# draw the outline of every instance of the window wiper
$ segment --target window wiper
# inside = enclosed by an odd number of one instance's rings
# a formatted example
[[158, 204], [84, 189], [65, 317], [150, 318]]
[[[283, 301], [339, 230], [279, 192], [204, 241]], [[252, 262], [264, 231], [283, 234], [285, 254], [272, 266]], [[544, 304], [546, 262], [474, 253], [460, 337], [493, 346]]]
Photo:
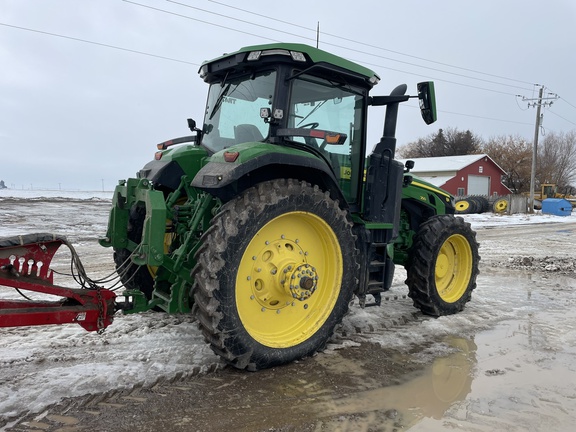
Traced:
[[217, 111], [220, 107], [231, 86], [231, 83], [228, 83], [221, 91], [218, 97], [210, 114], [208, 120], [212, 120], [212, 119]]
[[299, 126], [308, 118], [314, 113], [328, 101], [326, 100], [323, 101], [317, 105], [316, 106], [313, 110], [300, 121], [296, 126]]

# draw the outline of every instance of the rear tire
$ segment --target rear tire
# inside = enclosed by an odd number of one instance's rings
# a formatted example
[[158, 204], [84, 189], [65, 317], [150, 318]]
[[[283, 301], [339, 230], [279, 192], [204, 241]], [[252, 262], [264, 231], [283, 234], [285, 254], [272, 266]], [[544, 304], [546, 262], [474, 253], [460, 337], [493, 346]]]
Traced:
[[414, 306], [420, 309], [423, 313], [434, 316], [439, 316], [453, 314], [463, 310], [466, 303], [470, 301], [472, 292], [476, 287], [476, 278], [479, 273], [478, 266], [480, 258], [478, 252], [478, 245], [475, 232], [471, 230], [470, 225], [461, 218], [450, 215], [439, 215], [430, 218], [422, 224], [414, 240], [406, 268], [407, 272], [407, 278], [406, 283], [409, 288], [409, 295], [413, 300]]
[[276, 366], [311, 355], [323, 348], [346, 313], [358, 282], [356, 278], [358, 267], [354, 236], [347, 212], [316, 186], [294, 180], [276, 180], [262, 183], [246, 191], [223, 206], [202, 238], [200, 247], [196, 255], [197, 265], [192, 273], [193, 278], [194, 311], [201, 331], [214, 352], [219, 355], [229, 364], [239, 369], [256, 370]]

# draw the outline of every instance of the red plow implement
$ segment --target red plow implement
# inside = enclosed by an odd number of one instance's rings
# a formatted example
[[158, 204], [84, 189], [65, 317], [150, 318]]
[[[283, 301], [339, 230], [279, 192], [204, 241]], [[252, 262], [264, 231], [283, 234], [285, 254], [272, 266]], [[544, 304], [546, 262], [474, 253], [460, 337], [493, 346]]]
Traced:
[[[87, 278], [75, 251], [65, 237], [51, 234], [41, 233], [0, 238], [0, 287], [11, 287], [21, 295], [21, 299], [5, 299], [0, 296], [0, 327], [10, 327], [55, 324], [76, 323], [89, 331], [102, 331], [112, 323], [115, 306], [115, 293], [96, 285]], [[85, 288], [70, 288], [58, 286], [53, 283], [54, 273], [50, 266], [52, 259], [61, 245], [66, 245], [72, 251], [72, 263], [78, 271], [76, 279], [81, 281]], [[56, 301], [33, 300], [27, 297], [23, 291], [41, 293], [59, 297]]]

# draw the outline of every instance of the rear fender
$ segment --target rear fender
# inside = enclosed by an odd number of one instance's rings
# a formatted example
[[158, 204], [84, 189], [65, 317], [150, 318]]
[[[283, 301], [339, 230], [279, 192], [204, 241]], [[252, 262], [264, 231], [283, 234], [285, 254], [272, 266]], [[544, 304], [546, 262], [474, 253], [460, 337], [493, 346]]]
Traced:
[[339, 200], [345, 206], [346, 201], [339, 188], [335, 175], [325, 161], [302, 151], [294, 152], [271, 152], [262, 153], [246, 160], [240, 160], [233, 162], [228, 162], [214, 155], [211, 161], [200, 169], [192, 181], [191, 186], [208, 193], [224, 201], [228, 201], [243, 191], [252, 186], [263, 181], [279, 178], [292, 178], [305, 181], [317, 185], [322, 189], [329, 191], [332, 197]]

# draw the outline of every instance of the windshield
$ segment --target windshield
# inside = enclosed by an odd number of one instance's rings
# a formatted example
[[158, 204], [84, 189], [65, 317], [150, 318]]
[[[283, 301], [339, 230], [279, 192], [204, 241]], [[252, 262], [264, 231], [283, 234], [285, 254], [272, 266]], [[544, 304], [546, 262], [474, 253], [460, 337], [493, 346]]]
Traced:
[[222, 83], [215, 83], [210, 86], [203, 128], [204, 132], [202, 144], [212, 151], [216, 152], [233, 145], [245, 142], [254, 142], [263, 141], [268, 135], [269, 126], [260, 116], [260, 109], [271, 107], [275, 84], [276, 75], [275, 71], [269, 71], [253, 76], [248, 76], [227, 80]]

